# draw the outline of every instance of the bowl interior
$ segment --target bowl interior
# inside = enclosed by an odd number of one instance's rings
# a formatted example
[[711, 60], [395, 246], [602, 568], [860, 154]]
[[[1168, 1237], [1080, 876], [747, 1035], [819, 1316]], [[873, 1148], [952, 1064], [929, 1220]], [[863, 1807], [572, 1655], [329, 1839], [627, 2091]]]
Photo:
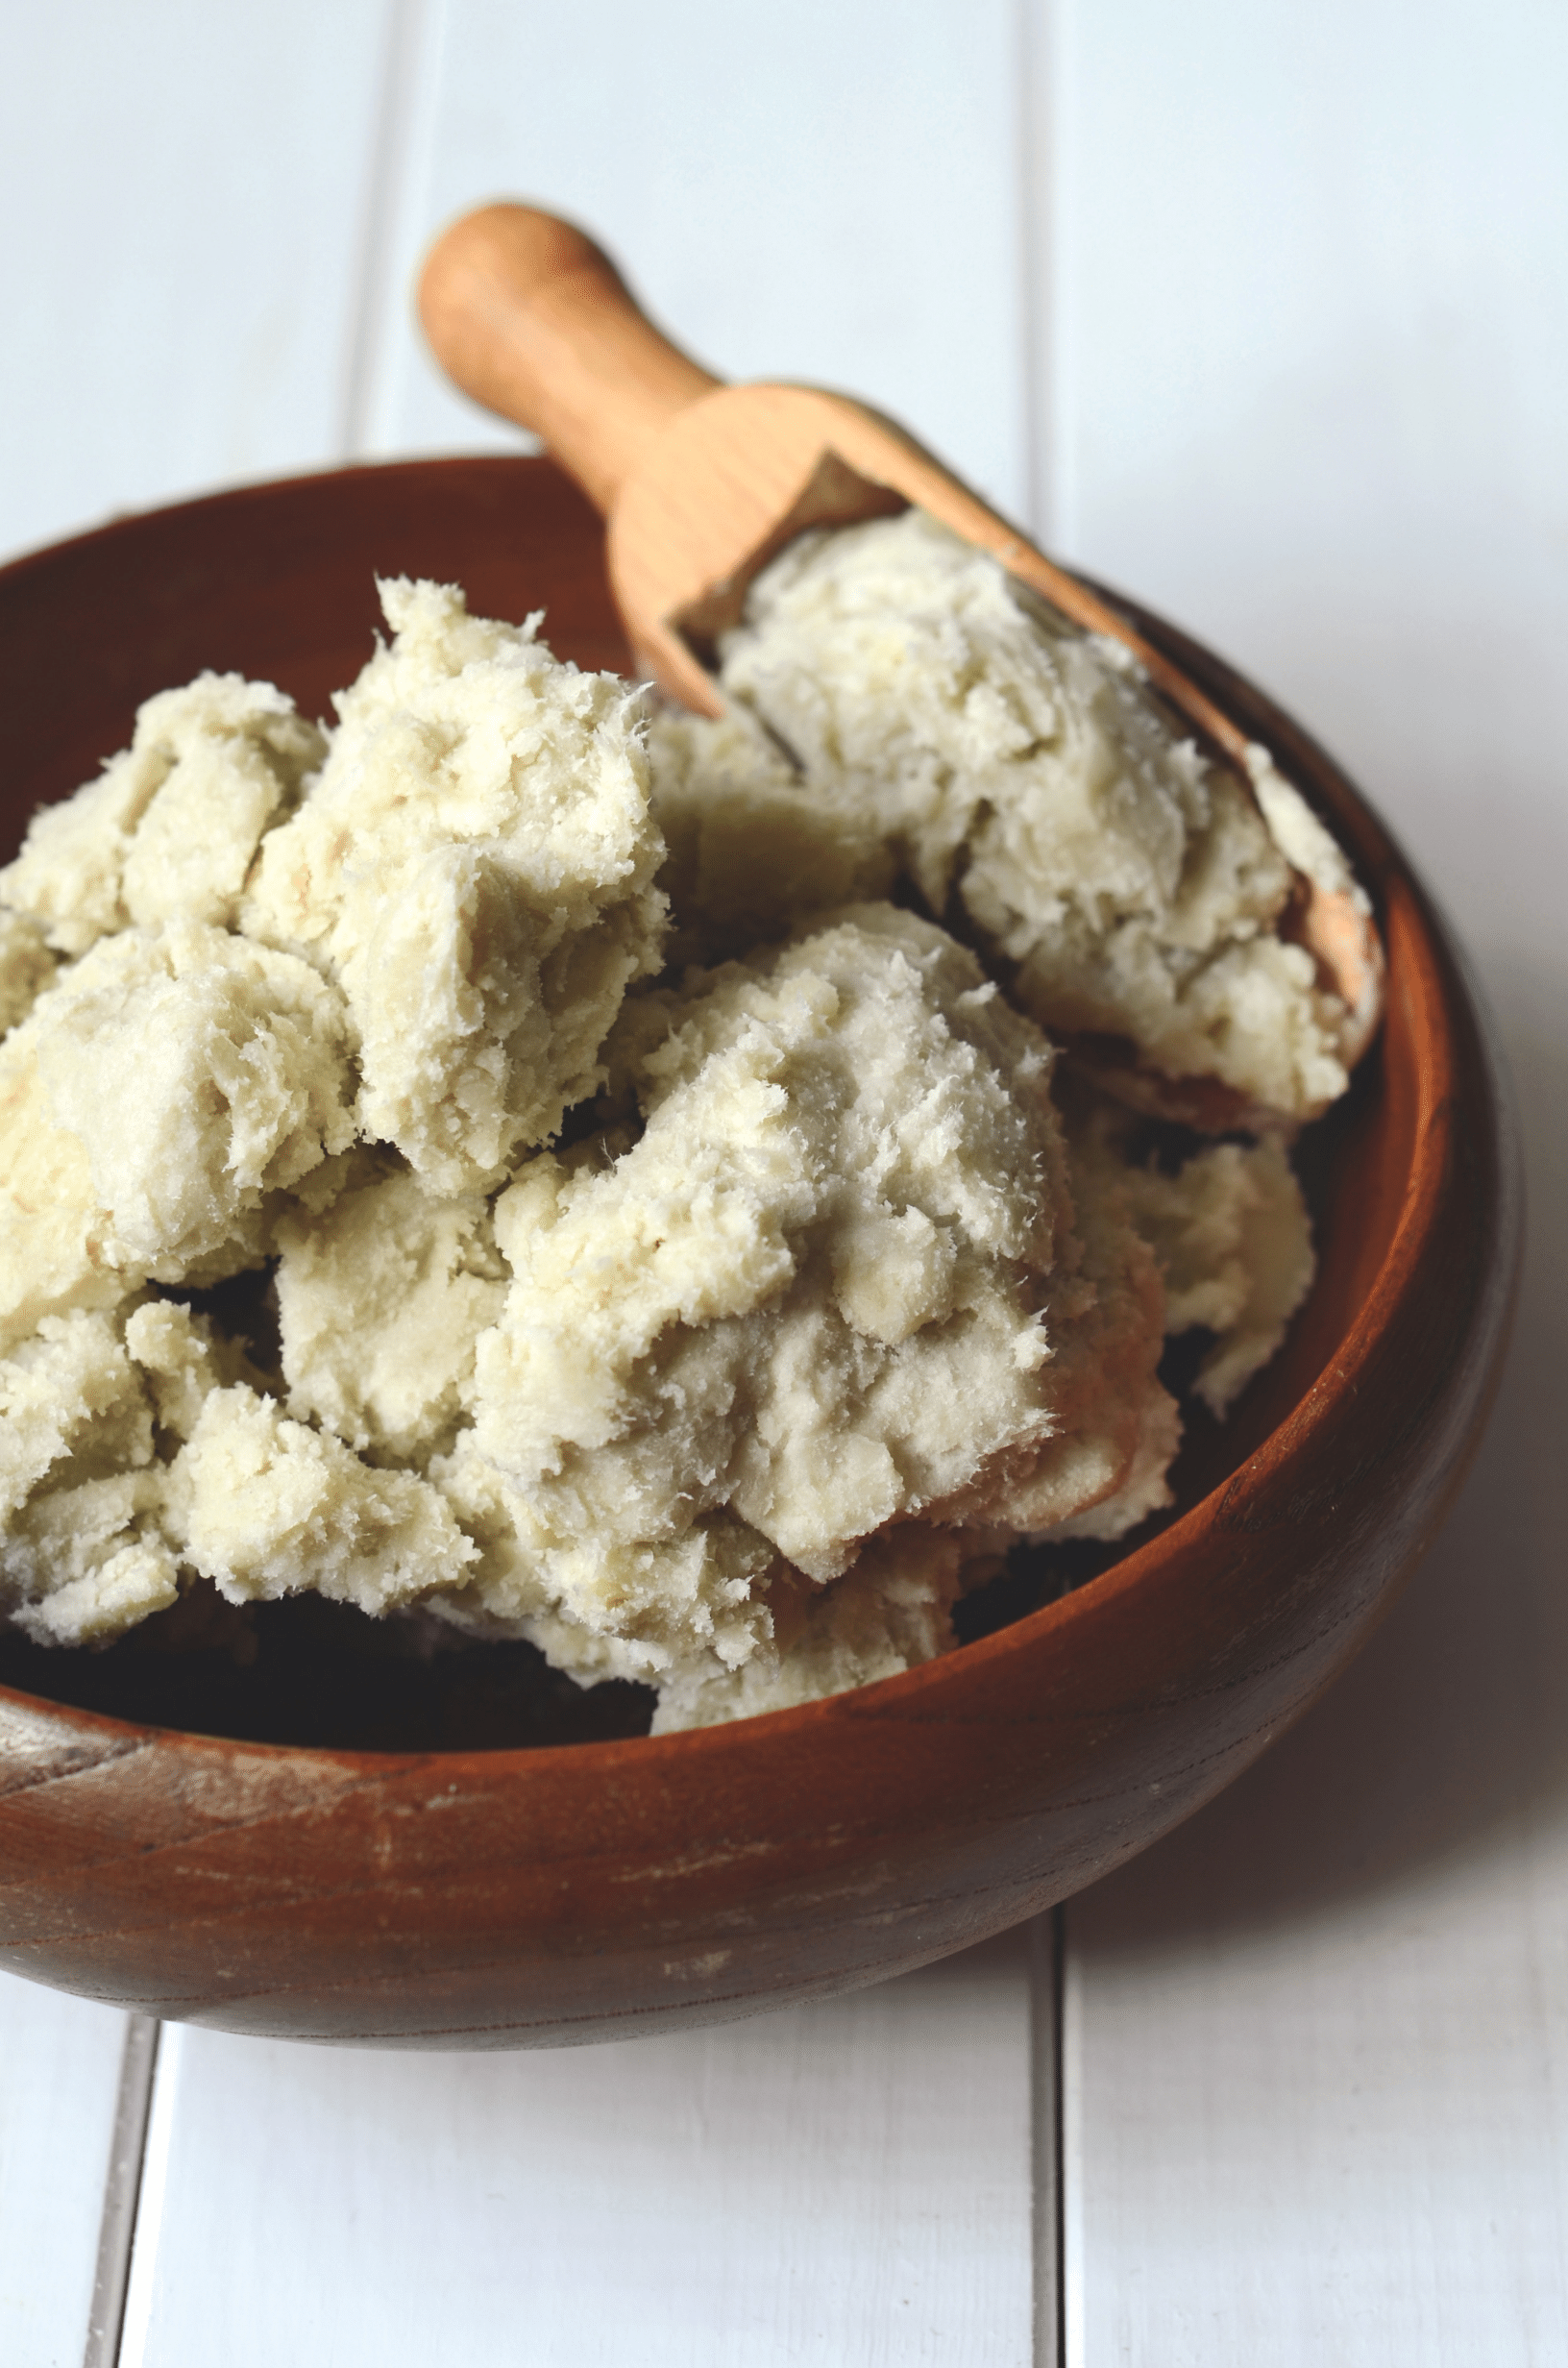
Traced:
[[[475, 612], [517, 619], [543, 607], [551, 647], [582, 665], [625, 670], [629, 660], [603, 572], [600, 522], [573, 485], [545, 460], [464, 460], [400, 464], [252, 488], [123, 522], [0, 570], [0, 855], [12, 852], [36, 805], [69, 793], [128, 741], [139, 701], [208, 668], [273, 679], [316, 716], [368, 657], [380, 621], [375, 577], [409, 574], [463, 583]], [[267, 1741], [374, 1750], [488, 1749], [602, 1741], [642, 1733], [651, 1698], [640, 1689], [608, 1685], [586, 1694], [546, 1670], [531, 1648], [488, 1646], [421, 1663], [368, 1635], [357, 1615], [306, 1598], [263, 1609], [255, 1659], [241, 1663], [223, 1647], [175, 1653], [132, 1638], [100, 1654], [48, 1653], [11, 1634], [0, 1638], [0, 1683], [22, 1693], [143, 1723]], [[1292, 1413], [1342, 1345], [1390, 1248], [1413, 1157], [1419, 1119], [1409, 1027], [1394, 992], [1385, 1037], [1363, 1063], [1350, 1096], [1302, 1141], [1297, 1159], [1316, 1223], [1320, 1274], [1284, 1349], [1221, 1425], [1189, 1407], [1171, 1521], [1224, 1483]], [[1257, 700], [1248, 726], [1272, 742], [1345, 839], [1375, 894], [1395, 859], [1380, 829], [1310, 744], [1280, 748], [1281, 720]], [[1006, 1578], [964, 1607], [965, 1633], [973, 1640], [1036, 1610], [1068, 1579], [1087, 1582], [1127, 1548], [1017, 1558]], [[1140, 614], [1139, 623], [1233, 707], [1253, 695], [1170, 629]]]

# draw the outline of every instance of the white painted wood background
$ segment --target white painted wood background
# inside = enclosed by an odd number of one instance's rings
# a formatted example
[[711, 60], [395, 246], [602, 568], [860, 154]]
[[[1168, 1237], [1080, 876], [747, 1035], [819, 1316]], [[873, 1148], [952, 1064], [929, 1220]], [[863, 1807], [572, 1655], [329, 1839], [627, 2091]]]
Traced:
[[[1568, 1465], [1559, 1443], [1568, 1355], [1568, 10], [1552, 0], [261, 0], [242, 11], [180, 0], [59, 0], [0, 29], [0, 555], [216, 483], [378, 454], [496, 447], [508, 436], [436, 385], [406, 319], [419, 249], [447, 214], [491, 194], [534, 196], [595, 227], [664, 320], [717, 369], [841, 382], [893, 408], [1063, 554], [1164, 608], [1268, 683], [1346, 760], [1415, 851], [1474, 950], [1514, 1062], [1534, 1227], [1517, 1341], [1495, 1424], [1456, 1517], [1402, 1607], [1326, 1704], [1204, 1815], [1066, 1912], [1063, 2104], [1065, 2358], [1075, 2368], [1317, 2362], [1554, 2363], [1568, 2356]], [[121, 2357], [128, 2368], [613, 2362], [1054, 2363], [1058, 2350], [1047, 1952], [1015, 1941], [863, 1997], [698, 2038], [504, 2060], [332, 2055], [167, 2033], [157, 2083]], [[0, 1986], [0, 2360], [14, 2368], [113, 2359], [87, 2332], [122, 2036], [118, 2017], [11, 1982]]]

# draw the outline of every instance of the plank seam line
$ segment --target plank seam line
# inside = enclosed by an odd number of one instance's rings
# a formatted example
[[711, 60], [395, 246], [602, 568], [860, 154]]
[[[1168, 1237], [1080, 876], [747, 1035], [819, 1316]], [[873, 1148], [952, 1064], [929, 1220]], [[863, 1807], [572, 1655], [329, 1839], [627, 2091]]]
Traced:
[[119, 2356], [132, 2253], [135, 2237], [160, 2029], [153, 2017], [132, 2012], [127, 2016], [83, 2368], [114, 2368]]
[[406, 168], [415, 107], [418, 62], [423, 45], [426, 0], [388, 0], [382, 62], [355, 261], [352, 320], [344, 370], [339, 458], [345, 463], [362, 459], [369, 446], [376, 377], [393, 300], [398, 204]]
[[1051, 1911], [1051, 2025], [1053, 2185], [1054, 2208], [1050, 2236], [1056, 2267], [1053, 2368], [1067, 2368], [1066, 2292], [1066, 2187], [1064, 1999], [1066, 1946], [1066, 1908], [1060, 1904]]
[[1063, 2368], [1063, 2336], [1061, 1988], [1064, 1925], [1060, 1908], [1036, 1916], [1028, 1927], [1031, 2207], [1030, 2232], [1033, 2293], [1031, 2351], [1034, 2368]]
[[181, 2075], [186, 2026], [173, 2021], [162, 2028], [144, 2147], [141, 2183], [130, 2261], [117, 2368], [146, 2368], [165, 2221], [176, 2118], [181, 2109]]
[[1014, 0], [1013, 47], [1014, 81], [1015, 200], [1018, 212], [1016, 250], [1019, 336], [1018, 363], [1023, 449], [1025, 521], [1037, 544], [1048, 548], [1058, 532], [1053, 464], [1056, 423], [1051, 356], [1047, 343], [1053, 308], [1050, 95], [1047, 80], [1050, 51], [1049, 0]]

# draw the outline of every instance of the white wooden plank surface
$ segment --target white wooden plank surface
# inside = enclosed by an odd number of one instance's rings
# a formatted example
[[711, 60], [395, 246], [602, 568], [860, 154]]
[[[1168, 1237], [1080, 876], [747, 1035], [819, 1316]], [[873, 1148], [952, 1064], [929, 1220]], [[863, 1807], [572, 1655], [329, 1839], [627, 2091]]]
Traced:
[[[1454, 1636], [1454, 1597], [1475, 1584], [1475, 1562], [1423, 1586], [1407, 1614], [1307, 1732], [1149, 1862], [1099, 1892], [1075, 1913], [1066, 2005], [1069, 2362], [1158, 2361], [1162, 2368], [1223, 2368], [1241, 2362], [1422, 2362], [1422, 2368], [1508, 2368], [1568, 2357], [1568, 1939], [1560, 1789], [1549, 1808], [1507, 1794], [1522, 1771], [1504, 1730], [1501, 1768], [1488, 1764]], [[1478, 1760], [1480, 1799], [1459, 1797]], [[1448, 1612], [1449, 1635], [1422, 1633]]]
[[[8, 25], [0, 95], [0, 179], [18, 235], [0, 259], [8, 333], [0, 551], [212, 481], [374, 450], [472, 446], [503, 437], [434, 388], [403, 309], [411, 260], [446, 212], [506, 190], [574, 209], [617, 246], [653, 307], [720, 369], [837, 380], [888, 403], [1010, 507], [1029, 501], [1025, 364], [1058, 431], [1044, 508], [1061, 548], [1203, 631], [1296, 703], [1400, 823], [1482, 952], [1528, 1090], [1537, 1221], [1525, 1343], [1486, 1461], [1419, 1591], [1315, 1718], [1204, 1818], [1072, 1912], [1071, 2352], [1077, 2361], [1549, 2360], [1563, 2355], [1564, 1874], [1560, 1456], [1551, 1423], [1565, 1358], [1564, 964], [1555, 908], [1568, 828], [1562, 447], [1565, 22], [1546, 0], [1253, 12], [1237, 0], [1023, 0], [1054, 140], [1033, 182], [1019, 169], [1014, 11], [999, 0], [774, 12], [589, 0], [570, 13], [453, 0], [215, 12], [160, 0], [130, 12], [79, 1]], [[716, 2295], [739, 2358], [1029, 2357], [1017, 2170], [1027, 2056], [1018, 1975], [951, 1973], [690, 2043], [673, 2070], [627, 2049], [506, 2060], [332, 2058], [184, 2034], [167, 2060], [127, 2356], [184, 2368], [217, 2357], [353, 2361], [359, 2308], [384, 2330], [380, 2358], [700, 2358]], [[0, 2309], [0, 2357], [80, 2357], [118, 2050], [116, 2019], [8, 1984], [1, 2037], [0, 2261], [27, 2308], [63, 2314], [34, 2356]], [[574, 2242], [607, 2221], [628, 2260], [619, 2351], [524, 2350], [541, 2288], [564, 2305]], [[707, 2214], [707, 2250], [658, 2256], [661, 2212]], [[651, 2178], [604, 2181], [594, 2115]], [[971, 2260], [971, 2185], [1004, 2199]], [[788, 2307], [747, 2331], [745, 2277]], [[899, 2315], [904, 2244], [927, 2320]], [[446, 2251], [414, 2219], [420, 2203], [445, 2214]]]
[[107, 2009], [0, 1974], [0, 2358], [8, 2368], [77, 2368], [86, 2347], [125, 2026], [125, 2016]]
[[[281, 0], [258, 12], [212, 12], [177, 0], [149, 0], [135, 11], [65, 0], [50, 10], [9, 12], [0, 43], [0, 209], [9, 227], [0, 259], [6, 369], [0, 377], [0, 555], [95, 522], [102, 514], [204, 489], [214, 481], [301, 467], [336, 457], [343, 437], [367, 176], [386, 34], [386, 0], [350, 0], [329, 12]], [[85, 2356], [125, 2026], [120, 2014], [0, 1977], [0, 2356], [9, 2368], [73, 2368]]]
[[576, 2368], [772, 2368], [811, 2361], [847, 2368], [942, 2362], [943, 2368], [1028, 2368], [1032, 2355], [1028, 1962], [1020, 1934], [877, 1991], [694, 2035], [500, 2057], [372, 2056], [167, 2032], [128, 2318], [123, 2368], [423, 2368], [433, 2360]]
[[146, 506], [242, 477], [280, 474], [338, 459], [346, 434], [361, 257], [392, 0], [269, 0], [261, 9], [212, 8], [198, 0], [140, 0], [132, 8], [92, 0], [57, 0], [49, 8], [8, 10], [0, 38], [0, 207], [9, 229], [0, 253], [6, 367], [0, 378], [0, 554], [52, 539], [117, 510]]
[[1012, 0], [797, 0], [790, 9], [671, 0], [652, 12], [619, 0], [579, 0], [570, 9], [519, 8], [507, 0], [424, 0], [408, 122], [405, 196], [388, 250], [390, 343], [369, 410], [372, 450], [512, 448], [516, 438], [441, 385], [409, 320], [404, 291], [433, 231], [453, 214], [495, 195], [528, 198], [577, 217], [610, 246], [649, 307], [707, 364], [726, 376], [792, 378], [845, 386], [892, 408], [1009, 508], [1025, 502], [1019, 182], [1015, 128], [1017, 27]]
[[1166, 610], [1261, 677], [1341, 755], [1408, 839], [1481, 950], [1554, 948], [1555, 889], [1567, 828], [1568, 676], [1559, 662], [1568, 594], [1564, 408], [1568, 396], [1568, 13], [1549, 0], [1326, 0], [1318, 8], [1260, 12], [1243, 0], [1205, 0], [1174, 12], [1150, 0], [1059, 0], [1054, 62], [1058, 536], [1066, 554]]
[[1183, 1833], [1071, 1909], [1067, 2010], [1069, 2357], [1074, 2363], [1544, 2362], [1568, 2356], [1563, 2186], [1568, 2160], [1568, 1788], [1561, 1729], [1568, 1636], [1561, 1583], [1568, 1499], [1557, 1432], [1568, 1335], [1568, 975], [1558, 887], [1568, 861], [1568, 300], [1560, 266], [1568, 233], [1568, 16], [1548, 7], [1347, 5], [1265, 13], [1219, 0], [1172, 15], [1144, 0], [1061, 0], [1050, 64], [1054, 117], [1056, 515], [1072, 556], [1164, 606], [1273, 685], [1346, 760], [1405, 836], [1481, 957], [1516, 1069], [1529, 1148], [1534, 1232], [1512, 1366], [1491, 1438], [1458, 1515], [1414, 1590], [1359, 1665], [1298, 1733]]

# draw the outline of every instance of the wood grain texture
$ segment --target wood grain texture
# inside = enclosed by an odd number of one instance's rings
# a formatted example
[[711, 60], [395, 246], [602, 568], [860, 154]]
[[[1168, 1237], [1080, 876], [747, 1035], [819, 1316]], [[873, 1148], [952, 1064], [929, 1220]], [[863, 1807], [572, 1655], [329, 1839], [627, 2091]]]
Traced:
[[[1139, 620], [1326, 804], [1381, 904], [1391, 987], [1382, 1050], [1342, 1115], [1321, 1223], [1321, 1279], [1286, 1350], [1224, 1433], [1187, 1464], [1189, 1511], [1102, 1578], [1002, 1632], [881, 1687], [705, 1733], [568, 1748], [394, 1756], [242, 1746], [0, 1696], [0, 1953], [10, 1964], [118, 2002], [248, 2032], [457, 2046], [536, 2045], [728, 2017], [875, 1980], [979, 1939], [1073, 1890], [1178, 1821], [1248, 1764], [1343, 1665], [1432, 1533], [1484, 1405], [1506, 1319], [1517, 1234], [1512, 1171], [1487, 1050], [1444, 937], [1396, 850], [1328, 761], [1257, 694], [1167, 629]], [[12, 824], [120, 736], [134, 697], [208, 660], [273, 678], [315, 704], [365, 629], [373, 565], [469, 580], [478, 601], [516, 614], [545, 600], [571, 654], [613, 646], [614, 625], [588, 510], [547, 462], [472, 462], [359, 472], [226, 497], [113, 529], [0, 576], [0, 653], [35, 696], [0, 699], [20, 736]], [[71, 655], [71, 623], [115, 665], [51, 694]]]
[[642, 312], [613, 263], [586, 235], [555, 214], [502, 202], [466, 214], [437, 238], [421, 273], [418, 301], [422, 324], [444, 371], [471, 398], [537, 434], [603, 513], [673, 417], [717, 386], [717, 380], [675, 348]]
[[9, 2368], [74, 2368], [86, 2347], [105, 2183], [114, 2118], [125, 2018], [118, 2013], [0, 1974], [0, 2354]]
[[330, 2360], [334, 2368], [422, 2368], [432, 2360], [551, 2362], [551, 2368], [789, 2368], [813, 2360], [828, 2368], [1031, 2368], [1028, 1949], [1019, 1934], [868, 1996], [799, 2009], [766, 2025], [501, 2061], [334, 2056], [187, 2031], [168, 2035], [167, 2155], [157, 2209], [142, 2225], [125, 2368], [186, 2368], [200, 2358], [249, 2368]]

